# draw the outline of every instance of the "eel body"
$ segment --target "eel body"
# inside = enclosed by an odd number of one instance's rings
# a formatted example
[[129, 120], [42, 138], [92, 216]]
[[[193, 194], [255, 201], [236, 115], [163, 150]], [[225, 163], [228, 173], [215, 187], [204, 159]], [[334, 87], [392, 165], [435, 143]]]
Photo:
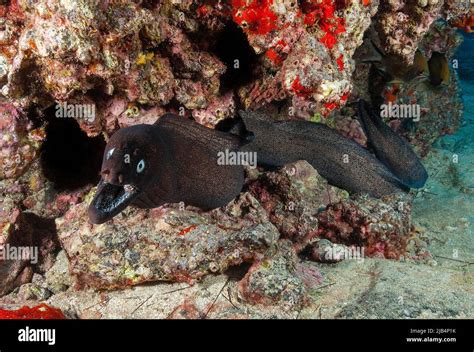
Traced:
[[369, 139], [372, 143], [375, 155], [358, 144], [325, 125], [306, 121], [271, 121], [261, 113], [239, 111], [241, 119], [224, 131], [207, 128], [191, 120], [170, 114], [163, 115], [154, 125], [138, 125], [122, 129], [113, 135], [106, 146], [101, 172], [102, 178], [98, 186], [96, 194], [89, 207], [90, 222], [98, 224], [109, 220], [131, 204], [144, 208], [152, 208], [168, 203], [183, 203], [207, 210], [224, 206], [240, 193], [244, 184], [244, 166], [240, 164], [223, 164], [218, 162], [220, 153], [233, 152], [256, 153], [258, 165], [275, 168], [300, 160], [306, 160], [331, 184], [353, 193], [367, 193], [376, 197], [407, 190], [411, 187], [421, 187], [426, 179], [426, 172], [410, 146], [381, 121], [373, 118], [364, 103], [360, 103], [359, 116]]
[[280, 166], [300, 160], [306, 160], [331, 184], [344, 189], [353, 193], [367, 193], [375, 197], [379, 197], [406, 189], [405, 185], [383, 164], [370, 152], [355, 142], [347, 138], [325, 125], [306, 121], [289, 121], [273, 122], [266, 120], [262, 115], [240, 111], [241, 115], [247, 128], [255, 134], [255, 141], [241, 148], [245, 150], [257, 151], [259, 165], [268, 166]]
[[365, 101], [360, 100], [358, 106], [358, 117], [360, 122], [367, 137], [369, 146], [373, 151], [377, 158], [408, 188], [419, 188], [423, 187], [428, 177], [428, 175], [423, 165], [409, 144], [404, 140], [387, 125], [382, 121], [381, 117], [372, 110]]

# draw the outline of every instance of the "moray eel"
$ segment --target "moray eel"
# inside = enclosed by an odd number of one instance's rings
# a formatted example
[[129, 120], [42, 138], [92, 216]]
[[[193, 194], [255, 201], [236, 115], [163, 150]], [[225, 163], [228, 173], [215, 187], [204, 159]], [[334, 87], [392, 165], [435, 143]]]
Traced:
[[306, 121], [270, 121], [261, 114], [241, 111], [240, 114], [247, 128], [255, 134], [255, 141], [240, 148], [246, 151], [257, 151], [258, 163], [263, 166], [279, 167], [300, 160], [306, 160], [331, 184], [344, 189], [353, 193], [367, 193], [376, 197], [398, 192], [407, 188], [393, 173], [370, 152], [355, 142], [343, 136], [336, 131], [323, 124]]
[[[325, 125], [306, 121], [271, 121], [261, 113], [240, 111], [240, 119], [234, 119], [221, 130], [207, 128], [191, 120], [170, 114], [163, 115], [154, 125], [138, 125], [121, 129], [112, 136], [105, 149], [101, 173], [102, 177], [88, 211], [91, 223], [99, 224], [108, 221], [131, 204], [143, 208], [153, 208], [164, 204], [181, 202], [207, 210], [225, 206], [240, 193], [244, 184], [244, 165], [222, 165], [218, 163], [219, 153], [227, 151], [256, 153], [259, 166], [277, 168], [299, 160], [306, 160], [331, 184], [353, 193], [367, 193], [376, 197], [407, 190], [411, 187], [421, 186], [425, 179], [425, 174], [418, 172], [421, 164], [405, 142], [380, 121], [368, 118], [366, 106], [361, 102], [362, 113], [368, 135], [379, 146], [374, 151], [382, 160], [377, 159], [371, 152]], [[410, 174], [410, 165], [416, 166], [414, 175]], [[388, 152], [384, 138], [395, 144], [389, 145]], [[393, 166], [400, 169], [392, 172]], [[405, 163], [399, 159], [406, 159]]]
[[244, 167], [240, 165], [217, 165], [218, 151], [236, 151], [246, 142], [237, 136], [210, 129], [190, 120], [170, 114], [165, 114], [153, 125], [137, 125], [121, 129], [114, 134], [106, 145], [101, 172], [102, 178], [97, 188], [97, 192], [88, 209], [90, 222], [100, 224], [112, 218], [132, 203], [140, 208], [152, 208], [168, 203], [176, 203], [183, 202], [206, 210], [220, 207], [228, 203], [240, 193], [244, 182]]
[[428, 175], [423, 165], [408, 143], [404, 140], [382, 121], [381, 117], [374, 112], [365, 101], [360, 100], [358, 106], [358, 118], [367, 137], [368, 145], [372, 150], [377, 158], [408, 188], [419, 188], [423, 187], [428, 177]]

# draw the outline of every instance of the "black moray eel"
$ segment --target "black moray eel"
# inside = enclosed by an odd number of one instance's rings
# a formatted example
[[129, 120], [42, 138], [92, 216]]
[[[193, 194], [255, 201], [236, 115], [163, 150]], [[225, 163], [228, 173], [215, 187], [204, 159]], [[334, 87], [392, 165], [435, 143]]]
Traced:
[[427, 172], [419, 159], [409, 144], [404, 140], [382, 121], [381, 117], [372, 110], [365, 101], [360, 100], [358, 106], [358, 118], [367, 137], [369, 147], [380, 161], [408, 188], [419, 188], [423, 187], [428, 177]]
[[218, 163], [218, 154], [226, 151], [256, 153], [258, 165], [273, 168], [300, 160], [306, 160], [331, 184], [353, 193], [367, 193], [376, 197], [407, 190], [411, 187], [422, 187], [427, 177], [426, 172], [409, 145], [372, 113], [365, 102], [359, 102], [359, 115], [376, 156], [358, 144], [325, 125], [306, 121], [270, 121], [261, 113], [239, 111], [240, 119], [232, 119], [232, 123], [220, 130], [207, 128], [191, 120], [171, 114], [164, 115], [153, 125], [138, 125], [122, 129], [113, 135], [106, 146], [101, 172], [102, 178], [98, 186], [96, 194], [89, 207], [89, 218], [92, 223], [99, 224], [109, 220], [131, 204], [143, 208], [153, 208], [164, 204], [181, 202], [207, 210], [224, 206], [239, 194], [244, 184], [244, 165], [222, 165]]
[[132, 203], [140, 208], [152, 208], [168, 203], [176, 203], [183, 202], [206, 210], [220, 207], [228, 203], [240, 193], [244, 182], [244, 167], [240, 165], [217, 165], [218, 153], [225, 150], [237, 151], [246, 141], [235, 135], [207, 128], [188, 119], [170, 114], [165, 114], [153, 125], [142, 124], [121, 129], [114, 134], [107, 144], [101, 170], [102, 178], [97, 188], [96, 194], [89, 208], [90, 221], [97, 224], [105, 222], [115, 216]]

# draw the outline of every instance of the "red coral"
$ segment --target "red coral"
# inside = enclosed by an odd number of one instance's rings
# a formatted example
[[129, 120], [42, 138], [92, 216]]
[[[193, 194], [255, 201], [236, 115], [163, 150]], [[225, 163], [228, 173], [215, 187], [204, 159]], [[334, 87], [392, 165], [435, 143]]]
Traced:
[[341, 33], [345, 32], [344, 19], [336, 16], [335, 13], [337, 9], [341, 8], [342, 5], [332, 0], [305, 0], [301, 2], [301, 11], [304, 16], [303, 22], [307, 25], [311, 26], [315, 24], [318, 24], [321, 30], [325, 32], [324, 36], [319, 40], [330, 49], [338, 42], [336, 36]]
[[320, 40], [327, 48], [332, 49], [336, 43], [337, 41], [335, 37], [331, 34], [330, 33], [326, 33]]
[[278, 18], [276, 14], [272, 11], [270, 7], [274, 0], [253, 0], [249, 1], [245, 0], [233, 0], [232, 3], [233, 10], [232, 14], [235, 22], [244, 28], [244, 30], [252, 34], [257, 34], [264, 35], [278, 28], [277, 27], [276, 22]]
[[283, 62], [284, 58], [279, 52], [282, 52], [288, 44], [282, 39], [280, 39], [273, 48], [269, 48], [266, 52], [265, 54], [275, 65], [279, 65]]
[[63, 313], [59, 309], [51, 307], [45, 304], [41, 304], [32, 308], [25, 306], [16, 310], [8, 310], [0, 309], [0, 319], [41, 319], [45, 320], [54, 319], [66, 319]]
[[339, 71], [343, 71], [344, 69], [344, 65], [343, 56], [342, 53], [336, 61], [337, 65], [338, 65]]
[[209, 14], [210, 10], [208, 6], [207, 5], [204, 5], [200, 6], [197, 10], [197, 12], [199, 16], [205, 16]]
[[286, 40], [285, 42], [283, 39], [279, 40], [277, 43], [277, 47], [279, 47], [283, 48], [287, 46]]
[[197, 225], [192, 225], [188, 227], [187, 227], [179, 232], [178, 236], [183, 236], [196, 228], [197, 228]]
[[276, 51], [272, 48], [269, 48], [271, 49], [267, 50], [266, 55], [274, 64], [278, 65], [283, 61], [282, 59]]
[[329, 103], [325, 103], [324, 105], [327, 110], [331, 111], [338, 107], [338, 105], [336, 103], [332, 102], [327, 102]]

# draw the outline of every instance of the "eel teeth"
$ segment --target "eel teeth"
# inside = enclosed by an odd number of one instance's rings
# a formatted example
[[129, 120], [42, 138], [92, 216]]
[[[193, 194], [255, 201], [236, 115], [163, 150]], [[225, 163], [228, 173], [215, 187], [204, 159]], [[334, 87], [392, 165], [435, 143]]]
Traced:
[[136, 191], [136, 187], [130, 184], [127, 184], [123, 186], [125, 191], [128, 193], [134, 193]]

